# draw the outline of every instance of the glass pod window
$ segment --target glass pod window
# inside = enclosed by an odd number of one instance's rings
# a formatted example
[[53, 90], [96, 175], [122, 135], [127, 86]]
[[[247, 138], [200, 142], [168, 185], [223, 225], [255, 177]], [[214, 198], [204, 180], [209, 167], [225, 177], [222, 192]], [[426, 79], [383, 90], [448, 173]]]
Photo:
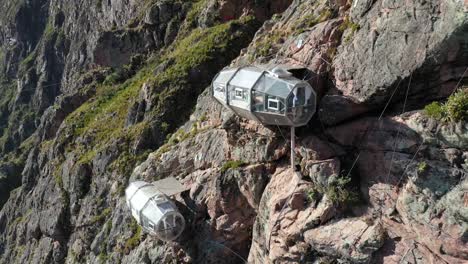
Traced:
[[217, 98], [224, 102], [226, 99], [226, 89], [224, 84], [216, 83], [214, 83], [213, 88], [213, 95]]
[[277, 113], [284, 114], [286, 106], [285, 108], [285, 106], [284, 99], [280, 98], [275, 96], [267, 95], [266, 105], [265, 107], [267, 112]]
[[284, 81], [268, 75], [263, 75], [254, 87], [253, 89], [256, 91], [281, 98], [287, 98], [290, 93], [290, 85]]
[[280, 107], [279, 106], [279, 100], [271, 98], [268, 101], [268, 109], [271, 110], [279, 111]]
[[264, 94], [260, 92], [253, 91], [252, 94], [252, 110], [258, 112], [264, 112], [265, 110], [265, 94]]
[[305, 121], [313, 113], [311, 113], [314, 109], [311, 87], [302, 87], [300, 86], [295, 88], [290, 95], [287, 100], [287, 114], [290, 119], [295, 123], [301, 123]]
[[225, 93], [225, 85], [223, 84], [218, 83], [214, 83], [214, 91], [216, 92]]
[[230, 85], [228, 86], [229, 94], [229, 104], [230, 106], [240, 108], [246, 110], [250, 110], [250, 93], [249, 89], [237, 86]]
[[240, 100], [247, 100], [247, 91], [241, 88], [235, 88], [234, 93], [235, 91], [234, 97], [235, 99]]

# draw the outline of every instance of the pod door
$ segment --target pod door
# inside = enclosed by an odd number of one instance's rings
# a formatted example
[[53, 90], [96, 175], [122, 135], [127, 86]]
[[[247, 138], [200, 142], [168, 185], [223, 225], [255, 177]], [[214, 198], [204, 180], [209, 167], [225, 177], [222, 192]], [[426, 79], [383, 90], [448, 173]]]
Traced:
[[299, 85], [294, 88], [292, 92], [289, 96], [287, 100], [287, 116], [293, 123], [297, 125], [301, 125], [307, 123], [315, 112], [315, 98], [313, 95], [312, 87], [304, 85]]
[[160, 239], [166, 241], [170, 241], [174, 240], [179, 236], [180, 236], [184, 229], [185, 225], [185, 221], [183, 217], [180, 213], [176, 212], [172, 212], [165, 214], [163, 218], [158, 222], [155, 228], [155, 232]]

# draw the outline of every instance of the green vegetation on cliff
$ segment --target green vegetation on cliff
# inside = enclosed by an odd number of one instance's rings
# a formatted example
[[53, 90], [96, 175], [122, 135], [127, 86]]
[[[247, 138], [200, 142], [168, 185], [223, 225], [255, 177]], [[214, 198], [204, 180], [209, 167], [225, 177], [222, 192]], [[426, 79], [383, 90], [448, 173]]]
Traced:
[[347, 206], [357, 202], [359, 198], [357, 193], [350, 185], [351, 181], [351, 177], [347, 176], [342, 176], [338, 177], [335, 177], [325, 186], [318, 184], [314, 186], [308, 191], [307, 196], [310, 201], [314, 201], [318, 199], [325, 194], [329, 200], [334, 204], [338, 206], [338, 205]]
[[[57, 140], [56, 144], [63, 145], [66, 151], [77, 155], [77, 162], [82, 164], [91, 163], [98, 153], [110, 151], [115, 155], [107, 170], [114, 171], [124, 176], [124, 180], [128, 178], [135, 165], [146, 157], [148, 153], [162, 145], [167, 135], [173, 131], [187, 119], [196, 102], [195, 98], [204, 90], [218, 69], [237, 56], [241, 47], [248, 44], [259, 25], [255, 18], [248, 16], [225, 23], [206, 28], [195, 28], [188, 15], [189, 24], [182, 27], [188, 31], [180, 31], [174, 44], [152, 55], [139, 69], [135, 69], [135, 74], [126, 80], [122, 80], [121, 75], [122, 70], [117, 70], [103, 82], [97, 85], [95, 95], [68, 116], [65, 120], [65, 128]], [[131, 107], [140, 102], [139, 94], [144, 84], [148, 87], [150, 110], [144, 113], [144, 120], [134, 124], [127, 122]], [[59, 157], [56, 163], [58, 167], [65, 161], [64, 157]], [[132, 65], [127, 65], [122, 67], [127, 75]], [[120, 191], [127, 182], [118, 182]], [[135, 149], [135, 143], [142, 140], [147, 143], [139, 143], [139, 147]], [[197, 131], [189, 134], [194, 136]]]
[[126, 241], [123, 250], [123, 252], [127, 254], [137, 246], [140, 242], [141, 237], [142, 233], [142, 229], [140, 225], [133, 219], [129, 226], [130, 230], [132, 230], [133, 235], [129, 238]]
[[443, 121], [447, 122], [448, 121], [453, 122], [468, 121], [468, 89], [465, 88], [458, 91], [453, 94], [449, 97], [445, 103], [433, 102], [425, 107], [424, 111], [427, 116]]
[[247, 163], [243, 161], [235, 160], [231, 161], [227, 161], [221, 168], [221, 173], [223, 173], [230, 169], [236, 169], [243, 166], [247, 165]]
[[0, 138], [4, 134], [3, 130], [7, 127], [8, 123], [7, 119], [8, 109], [9, 104], [13, 101], [15, 93], [15, 88], [13, 83], [5, 80], [0, 80]]

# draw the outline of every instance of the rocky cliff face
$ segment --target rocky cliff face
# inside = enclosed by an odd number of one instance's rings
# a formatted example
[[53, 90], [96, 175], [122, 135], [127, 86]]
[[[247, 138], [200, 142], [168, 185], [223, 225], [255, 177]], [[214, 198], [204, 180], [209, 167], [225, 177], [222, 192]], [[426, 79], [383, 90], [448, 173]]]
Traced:
[[[431, 101], [444, 100], [458, 87], [465, 85], [468, 56], [468, 25], [467, 8], [462, 1], [399, 1], [367, 0], [269, 1], [229, 0], [169, 1], [161, 0], [63, 1], [59, 0], [1, 1], [4, 7], [0, 12], [0, 184], [2, 209], [0, 213], [0, 263], [415, 263], [463, 263], [467, 261], [468, 199], [468, 127], [466, 121], [437, 121], [420, 110]], [[236, 116], [211, 99], [207, 88], [215, 74], [226, 65], [245, 65], [251, 63], [287, 63], [306, 67], [298, 76], [310, 82], [319, 95], [318, 113], [308, 125], [297, 130], [296, 162], [302, 167], [298, 175], [289, 168], [289, 130], [277, 127], [268, 127]], [[150, 181], [175, 176], [191, 190], [175, 198], [188, 223], [181, 238], [171, 243], [164, 243], [143, 233], [126, 209], [123, 192], [128, 182], [139, 179]]]

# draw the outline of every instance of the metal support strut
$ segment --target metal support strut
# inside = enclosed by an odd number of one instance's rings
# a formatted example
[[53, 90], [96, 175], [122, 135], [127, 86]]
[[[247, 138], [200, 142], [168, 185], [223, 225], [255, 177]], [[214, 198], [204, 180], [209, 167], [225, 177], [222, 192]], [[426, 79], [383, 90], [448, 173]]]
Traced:
[[294, 172], [296, 170], [295, 165], [295, 128], [293, 125], [291, 128], [291, 156], [291, 167]]

